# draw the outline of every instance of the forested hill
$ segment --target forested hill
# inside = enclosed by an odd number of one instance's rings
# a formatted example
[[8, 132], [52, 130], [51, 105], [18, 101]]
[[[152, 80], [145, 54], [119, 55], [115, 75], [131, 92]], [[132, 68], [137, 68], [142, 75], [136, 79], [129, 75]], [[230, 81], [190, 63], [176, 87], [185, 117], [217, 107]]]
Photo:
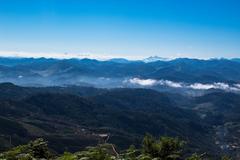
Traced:
[[149, 133], [155, 136], [165, 136], [178, 137], [187, 142], [186, 148], [192, 153], [206, 153], [210, 155], [214, 155], [221, 153], [237, 156], [240, 144], [238, 131], [240, 111], [239, 106], [240, 95], [235, 93], [214, 90], [202, 95], [195, 97], [180, 94], [165, 92], [160, 92], [153, 90], [132, 88], [100, 89], [89, 87], [72, 86], [58, 87], [25, 87], [17, 86], [11, 83], [1, 83], [0, 88], [0, 149], [3, 151], [14, 146], [25, 143], [36, 138], [41, 137], [49, 141], [49, 147], [59, 153], [66, 151], [74, 152], [82, 149], [88, 146], [94, 146], [98, 144], [101, 139], [101, 135], [110, 135], [109, 143], [114, 143], [119, 150], [128, 148], [132, 143], [138, 147], [145, 133]]
[[[90, 87], [79, 87], [75, 86], [63, 87], [23, 87], [8, 83], [0, 84], [0, 129], [1, 151], [13, 146], [25, 143], [38, 137], [42, 137], [49, 141], [49, 147], [59, 153], [66, 151], [70, 151], [75, 152], [89, 146], [98, 144], [102, 134], [110, 135], [109, 142], [115, 144], [118, 149], [127, 149], [132, 143], [138, 147], [145, 133], [150, 133], [155, 136], [167, 136], [178, 137], [187, 142], [187, 148], [190, 153], [196, 152], [201, 153], [205, 152], [210, 155], [215, 155], [221, 152], [221, 145], [227, 145], [233, 142], [224, 140], [219, 146], [216, 142], [216, 137], [217, 129], [213, 126], [224, 126], [223, 120], [231, 121], [230, 117], [231, 109], [225, 117], [221, 109], [217, 100], [221, 100], [225, 94], [233, 94], [227, 101], [232, 106], [237, 105], [236, 100], [239, 94], [219, 92], [204, 95], [200, 97], [188, 97], [184, 98], [183, 96], [166, 92], [159, 92], [147, 89], [129, 89], [125, 88], [113, 89], [98, 89]], [[218, 137], [221, 141], [222, 138], [231, 139], [231, 135], [226, 135], [229, 137]], [[232, 115], [237, 116], [239, 112], [236, 110]], [[207, 104], [211, 107], [206, 108]], [[11, 142], [8, 140], [11, 136]], [[213, 97], [214, 101], [210, 99]], [[210, 106], [210, 102], [213, 102]]]

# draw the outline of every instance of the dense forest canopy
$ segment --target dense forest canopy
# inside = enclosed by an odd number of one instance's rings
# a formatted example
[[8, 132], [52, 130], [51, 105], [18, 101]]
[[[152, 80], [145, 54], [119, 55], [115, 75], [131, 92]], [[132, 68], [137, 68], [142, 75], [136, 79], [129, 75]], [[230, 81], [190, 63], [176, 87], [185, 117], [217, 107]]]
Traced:
[[[43, 159], [50, 160], [206, 160], [210, 159], [205, 153], [201, 154], [197, 154], [195, 153], [191, 155], [184, 153], [184, 148], [185, 142], [178, 139], [179, 138], [163, 137], [157, 139], [147, 133], [142, 142], [141, 148], [136, 148], [132, 144], [128, 149], [124, 151], [118, 152], [113, 144], [106, 143], [100, 144], [94, 147], [88, 147], [81, 151], [74, 153], [65, 152], [63, 155], [57, 155], [53, 153], [49, 150], [47, 142], [40, 138], [25, 145], [23, 145], [13, 148], [6, 152], [0, 153], [0, 158], [4, 160], [32, 160], [37, 159], [45, 160]], [[225, 160], [232, 160], [228, 157], [224, 155], [221, 159], [219, 155], [218, 159]]]

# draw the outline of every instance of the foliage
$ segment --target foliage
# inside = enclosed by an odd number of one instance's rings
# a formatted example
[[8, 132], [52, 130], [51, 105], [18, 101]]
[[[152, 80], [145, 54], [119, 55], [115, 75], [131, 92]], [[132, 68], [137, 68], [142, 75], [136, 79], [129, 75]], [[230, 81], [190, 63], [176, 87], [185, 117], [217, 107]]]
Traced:
[[187, 160], [203, 160], [200, 155], [199, 155], [195, 153], [196, 154], [194, 154], [186, 159]]
[[0, 159], [13, 160], [30, 160], [35, 158], [40, 159], [49, 159], [53, 156], [50, 153], [49, 148], [48, 150], [47, 142], [40, 138], [33, 141], [26, 145], [22, 145], [14, 148], [6, 152], [0, 154]]
[[59, 156], [58, 160], [76, 160], [77, 158], [77, 156], [73, 154], [68, 152], [64, 152], [64, 153], [60, 158]]
[[[125, 151], [120, 154], [117, 153], [115, 147], [111, 144], [102, 144], [95, 147], [89, 147], [82, 151], [74, 153], [65, 152], [63, 155], [56, 157], [53, 156], [48, 149], [47, 142], [42, 139], [38, 139], [29, 143], [29, 144], [16, 147], [6, 152], [0, 154], [0, 159], [3, 160], [46, 160], [185, 160], [203, 160], [203, 155], [194, 154], [187, 158], [182, 158], [184, 157], [183, 152], [184, 142], [178, 139], [179, 138], [163, 137], [157, 139], [152, 136], [148, 134], [143, 140], [142, 148], [138, 149], [134, 146], [130, 146], [128, 150]], [[222, 160], [231, 160], [226, 157], [223, 157]]]
[[231, 158], [227, 156], [223, 156], [221, 160], [233, 160]]
[[182, 149], [184, 142], [176, 138], [166, 137], [162, 137], [158, 140], [157, 140], [153, 137], [150, 135], [146, 135], [143, 141], [143, 153], [153, 158], [157, 158], [169, 160], [173, 160], [177, 159], [181, 157]]

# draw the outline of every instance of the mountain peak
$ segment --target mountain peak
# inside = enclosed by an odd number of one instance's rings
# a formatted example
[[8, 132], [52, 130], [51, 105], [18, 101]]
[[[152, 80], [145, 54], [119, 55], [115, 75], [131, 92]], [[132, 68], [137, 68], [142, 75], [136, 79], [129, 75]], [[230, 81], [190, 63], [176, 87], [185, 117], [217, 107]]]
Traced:
[[169, 61], [170, 59], [157, 56], [151, 56], [142, 60], [146, 63], [147, 63], [159, 61]]
[[123, 58], [111, 58], [113, 59], [109, 59], [109, 61], [117, 63], [127, 63], [131, 62], [127, 59]]

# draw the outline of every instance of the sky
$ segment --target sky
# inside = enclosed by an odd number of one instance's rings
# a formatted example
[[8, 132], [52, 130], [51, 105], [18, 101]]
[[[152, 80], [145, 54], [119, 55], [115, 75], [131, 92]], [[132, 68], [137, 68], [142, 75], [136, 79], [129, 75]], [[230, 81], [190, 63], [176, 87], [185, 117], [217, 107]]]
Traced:
[[0, 56], [50, 57], [61, 58], [76, 57], [103, 58], [115, 58], [120, 57], [132, 59], [139, 59], [151, 56], [157, 56], [167, 58], [185, 57], [194, 58], [227, 58], [240, 57], [240, 0], [0, 0]]

